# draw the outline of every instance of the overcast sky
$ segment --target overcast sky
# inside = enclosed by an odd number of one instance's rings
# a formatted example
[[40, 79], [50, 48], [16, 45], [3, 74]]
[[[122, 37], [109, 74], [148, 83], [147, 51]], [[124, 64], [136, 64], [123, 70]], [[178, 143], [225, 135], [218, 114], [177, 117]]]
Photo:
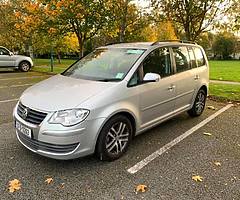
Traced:
[[144, 7], [148, 7], [150, 4], [150, 0], [134, 0], [135, 3], [140, 6], [146, 8]]

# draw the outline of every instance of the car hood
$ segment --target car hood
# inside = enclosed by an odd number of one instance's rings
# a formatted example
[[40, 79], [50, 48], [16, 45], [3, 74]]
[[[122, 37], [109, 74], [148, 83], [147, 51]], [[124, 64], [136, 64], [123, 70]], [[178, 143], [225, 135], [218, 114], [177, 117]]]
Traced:
[[28, 107], [39, 110], [46, 111], [54, 111], [74, 108], [90, 98], [101, 93], [117, 84], [113, 82], [103, 82], [78, 79], [73, 78], [60, 75], [57, 75], [38, 83], [24, 91], [20, 99], [21, 103]]

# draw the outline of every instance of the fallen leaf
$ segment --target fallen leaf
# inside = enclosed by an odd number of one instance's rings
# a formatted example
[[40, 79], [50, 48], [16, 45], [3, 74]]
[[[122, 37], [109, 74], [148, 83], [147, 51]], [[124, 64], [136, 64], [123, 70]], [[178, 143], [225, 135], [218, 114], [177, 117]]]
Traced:
[[64, 188], [65, 187], [65, 183], [61, 183], [60, 186], [62, 188]]
[[212, 134], [207, 132], [202, 133], [207, 136], [212, 136]]
[[141, 192], [143, 193], [146, 192], [147, 187], [148, 186], [144, 185], [141, 184], [137, 186], [136, 189], [136, 193]]
[[9, 181], [9, 188], [8, 188], [10, 193], [12, 193], [16, 191], [21, 189], [21, 185], [22, 185], [18, 179], [13, 179], [15, 180]]
[[203, 177], [202, 177], [198, 175], [194, 175], [196, 176], [192, 176], [192, 180], [196, 181], [196, 182], [200, 181], [198, 182], [202, 182]]
[[212, 110], [216, 110], [217, 109], [213, 106], [207, 106], [207, 108]]
[[47, 184], [51, 184], [53, 182], [53, 178], [49, 177], [51, 178], [47, 178], [45, 181]]
[[217, 161], [213, 163], [217, 166], [221, 166], [221, 163]]

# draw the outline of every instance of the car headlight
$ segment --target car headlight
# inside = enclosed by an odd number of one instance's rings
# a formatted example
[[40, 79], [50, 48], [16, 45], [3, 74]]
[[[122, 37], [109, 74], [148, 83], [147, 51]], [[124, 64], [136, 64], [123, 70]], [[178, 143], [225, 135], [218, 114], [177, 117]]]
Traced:
[[68, 110], [64, 110], [55, 112], [49, 120], [49, 123], [54, 124], [62, 124], [64, 126], [72, 126], [77, 124], [85, 120], [89, 113], [89, 110], [83, 109], [70, 109]]

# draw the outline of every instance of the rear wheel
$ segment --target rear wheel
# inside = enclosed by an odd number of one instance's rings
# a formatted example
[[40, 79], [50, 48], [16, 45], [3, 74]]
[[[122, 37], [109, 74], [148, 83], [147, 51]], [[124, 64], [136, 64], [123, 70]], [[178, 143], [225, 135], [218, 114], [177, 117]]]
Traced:
[[193, 117], [200, 116], [204, 110], [206, 101], [206, 97], [207, 97], [205, 90], [201, 89], [200, 89], [197, 94], [192, 108], [188, 111], [188, 114]]
[[31, 67], [29, 62], [25, 61], [21, 62], [19, 65], [19, 69], [23, 72], [28, 72], [29, 71]]
[[116, 115], [107, 122], [102, 129], [99, 136], [96, 149], [96, 152], [99, 159], [102, 160], [112, 161], [119, 158], [120, 157], [126, 152], [132, 137], [132, 134], [133, 130], [132, 125], [129, 119], [126, 117], [122, 115]]

